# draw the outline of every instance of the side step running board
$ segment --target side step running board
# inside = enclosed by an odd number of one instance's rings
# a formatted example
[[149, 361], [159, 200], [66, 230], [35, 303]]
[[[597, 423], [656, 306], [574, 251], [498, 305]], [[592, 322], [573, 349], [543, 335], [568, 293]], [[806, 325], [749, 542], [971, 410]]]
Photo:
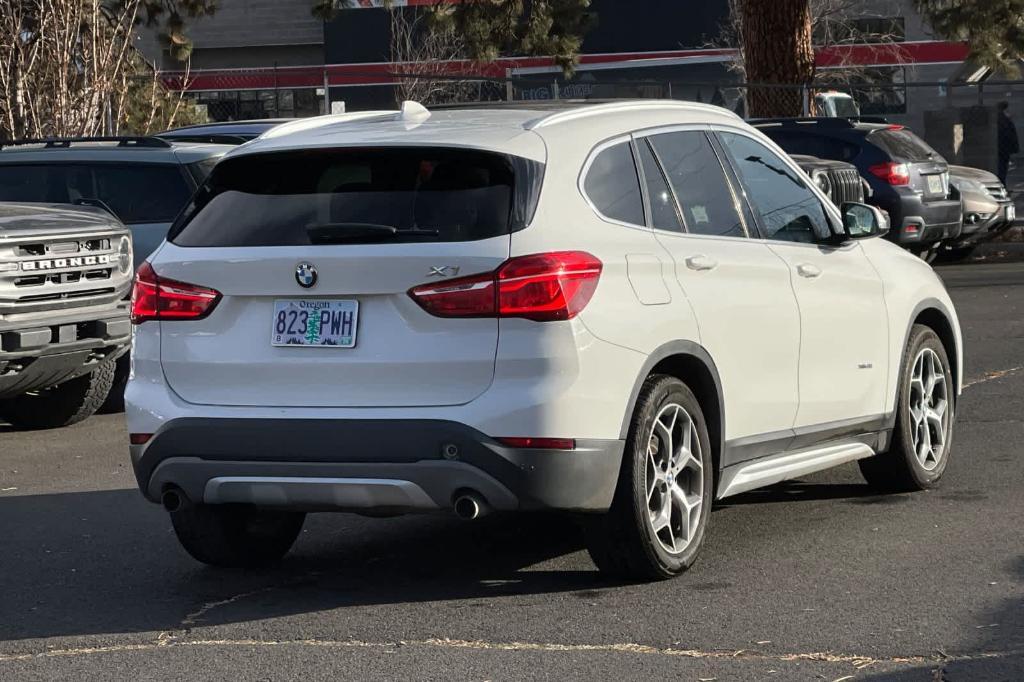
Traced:
[[719, 499], [823, 470], [848, 462], [872, 456], [876, 454], [872, 448], [860, 442], [852, 442], [824, 447], [776, 455], [728, 467], [723, 471], [719, 487]]

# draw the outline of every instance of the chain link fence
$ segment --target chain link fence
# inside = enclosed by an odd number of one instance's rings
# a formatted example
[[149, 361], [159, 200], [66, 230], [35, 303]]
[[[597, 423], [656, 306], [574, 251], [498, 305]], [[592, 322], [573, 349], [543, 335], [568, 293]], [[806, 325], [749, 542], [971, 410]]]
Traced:
[[937, 81], [903, 81], [905, 69], [878, 70], [841, 82], [835, 73], [824, 72], [820, 82], [803, 86], [741, 83], [733, 77], [702, 81], [668, 77], [648, 78], [636, 77], [637, 72], [582, 72], [568, 81], [559, 73], [534, 74], [472, 75], [449, 73], [432, 65], [429, 71], [396, 73], [390, 65], [252, 69], [162, 75], [167, 88], [181, 91], [208, 121], [303, 117], [369, 109], [393, 109], [402, 99], [415, 99], [429, 105], [456, 102], [576, 100], [635, 98], [688, 100], [722, 106], [747, 119], [760, 112], [793, 116], [830, 116], [870, 118], [908, 127], [927, 141], [951, 163], [983, 168], [1001, 176], [1012, 191], [1024, 194], [1024, 170], [1016, 133], [1024, 123], [1024, 81], [995, 81], [972, 83]]

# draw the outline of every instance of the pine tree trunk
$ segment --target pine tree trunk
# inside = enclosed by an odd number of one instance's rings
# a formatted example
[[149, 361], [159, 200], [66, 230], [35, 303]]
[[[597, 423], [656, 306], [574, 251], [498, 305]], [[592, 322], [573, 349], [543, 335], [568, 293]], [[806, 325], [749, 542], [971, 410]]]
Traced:
[[793, 87], [753, 87], [748, 90], [748, 110], [751, 117], [782, 116], [798, 116], [802, 113], [803, 85], [812, 82], [814, 74], [814, 54], [811, 35], [810, 0], [742, 0], [742, 35], [747, 83], [763, 84], [787, 84]]

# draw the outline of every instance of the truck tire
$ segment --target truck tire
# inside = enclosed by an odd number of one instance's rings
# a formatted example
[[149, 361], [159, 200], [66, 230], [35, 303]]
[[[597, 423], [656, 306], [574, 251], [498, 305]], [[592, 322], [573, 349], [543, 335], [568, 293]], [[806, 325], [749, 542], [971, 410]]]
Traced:
[[99, 409], [97, 414], [114, 414], [124, 412], [125, 408], [124, 392], [126, 388], [130, 370], [130, 356], [128, 352], [117, 359], [112, 385], [107, 398]]
[[57, 428], [74, 424], [82, 421], [95, 413], [108, 397], [114, 378], [115, 360], [102, 361], [92, 373], [64, 382], [51, 388], [0, 401], [0, 417], [19, 429], [31, 430]]

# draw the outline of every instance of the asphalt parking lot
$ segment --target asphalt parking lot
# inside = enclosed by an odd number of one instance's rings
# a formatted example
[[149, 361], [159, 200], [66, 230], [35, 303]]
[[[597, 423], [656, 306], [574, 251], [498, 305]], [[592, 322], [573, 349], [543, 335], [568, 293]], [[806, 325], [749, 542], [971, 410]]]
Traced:
[[879, 497], [867, 490], [854, 465], [735, 498], [716, 506], [703, 556], [691, 572], [668, 583], [629, 585], [608, 583], [592, 567], [572, 520], [553, 516], [491, 517], [470, 524], [446, 517], [409, 517], [384, 521], [343, 515], [313, 515], [291, 555], [275, 569], [251, 572], [216, 571], [196, 564], [177, 545], [164, 511], [145, 502], [133, 486], [122, 416], [101, 416], [60, 432], [15, 433], [0, 425], [0, 679], [543, 679], [816, 680], [1024, 680], [1024, 263], [943, 267], [966, 335], [967, 388], [960, 404], [953, 458], [941, 488], [927, 493]]

